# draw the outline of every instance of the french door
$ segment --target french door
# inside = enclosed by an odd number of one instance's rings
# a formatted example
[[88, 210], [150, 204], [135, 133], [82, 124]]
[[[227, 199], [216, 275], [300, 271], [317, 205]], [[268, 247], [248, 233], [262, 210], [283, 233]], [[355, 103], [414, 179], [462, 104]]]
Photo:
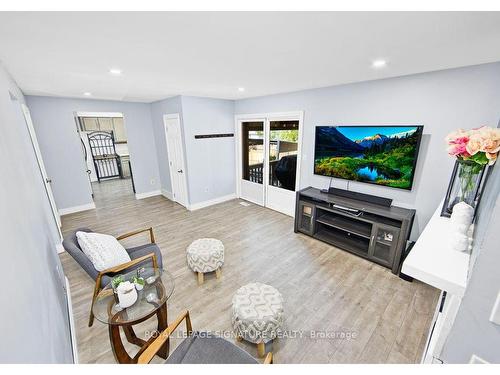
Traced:
[[294, 217], [295, 207], [295, 193], [298, 189], [300, 177], [300, 159], [302, 132], [302, 112], [287, 114], [270, 114], [259, 116], [237, 116], [236, 123], [238, 158], [237, 189], [239, 197], [259, 205], [267, 207]]

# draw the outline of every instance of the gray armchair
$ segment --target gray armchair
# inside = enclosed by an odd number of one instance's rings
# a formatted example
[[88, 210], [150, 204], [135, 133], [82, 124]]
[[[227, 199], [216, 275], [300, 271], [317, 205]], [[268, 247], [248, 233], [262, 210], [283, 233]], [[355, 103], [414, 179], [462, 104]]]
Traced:
[[[158, 336], [143, 352], [138, 359], [139, 364], [148, 364], [183, 320], [186, 320], [186, 330], [188, 335], [166, 360], [165, 364], [257, 364], [257, 360], [241, 349], [232, 343], [222, 338], [214, 336], [208, 333], [198, 332], [193, 332], [189, 312], [185, 311], [170, 325], [162, 332]], [[269, 364], [273, 363], [273, 357], [272, 353], [268, 353], [263, 364]]]
[[87, 232], [93, 232], [87, 228], [80, 228], [70, 233], [63, 241], [63, 247], [87, 273], [95, 282], [94, 292], [91, 307], [89, 319], [89, 327], [93, 325], [94, 316], [92, 310], [94, 302], [100, 290], [110, 283], [113, 277], [117, 274], [123, 272], [130, 272], [144, 265], [148, 262], [151, 262], [154, 268], [162, 268], [162, 256], [159, 247], [156, 245], [152, 228], [143, 229], [128, 233], [117, 237], [118, 241], [145, 232], [149, 232], [150, 236], [150, 243], [126, 249], [132, 261], [98, 272], [94, 267], [92, 263], [82, 251], [77, 241], [76, 232], [80, 231]]

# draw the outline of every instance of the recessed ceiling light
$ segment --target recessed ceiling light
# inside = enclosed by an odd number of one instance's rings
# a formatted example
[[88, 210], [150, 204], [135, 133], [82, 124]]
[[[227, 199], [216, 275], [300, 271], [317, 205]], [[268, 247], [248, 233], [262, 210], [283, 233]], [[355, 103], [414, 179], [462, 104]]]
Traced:
[[113, 75], [120, 75], [122, 74], [122, 70], [115, 68], [113, 68], [109, 70], [109, 73]]
[[382, 68], [386, 66], [387, 65], [387, 61], [382, 59], [377, 59], [379, 60], [374, 60], [372, 63], [372, 67], [375, 68]]
[[84, 92], [83, 95], [86, 96], [91, 96], [93, 95], [89, 92]]
[[245, 90], [245, 88], [243, 87], [239, 87], [238, 90], [240, 92], [244, 92]]

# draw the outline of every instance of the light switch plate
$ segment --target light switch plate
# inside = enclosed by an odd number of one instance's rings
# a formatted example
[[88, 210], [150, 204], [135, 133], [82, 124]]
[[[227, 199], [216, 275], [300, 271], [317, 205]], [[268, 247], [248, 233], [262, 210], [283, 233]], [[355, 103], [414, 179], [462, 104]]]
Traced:
[[499, 325], [500, 325], [500, 291], [498, 294], [494, 305], [489, 319], [492, 323]]

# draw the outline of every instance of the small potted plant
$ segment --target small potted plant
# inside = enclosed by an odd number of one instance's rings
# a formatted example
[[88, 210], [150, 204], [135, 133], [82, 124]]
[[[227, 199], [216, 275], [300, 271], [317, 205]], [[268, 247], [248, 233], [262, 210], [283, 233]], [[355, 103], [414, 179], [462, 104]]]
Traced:
[[134, 284], [129, 281], [125, 281], [120, 283], [117, 287], [116, 292], [118, 297], [119, 307], [123, 309], [132, 306], [136, 302], [138, 297], [137, 292], [135, 289]]
[[119, 275], [113, 278], [111, 283], [114, 291], [116, 292], [116, 290], [120, 284], [124, 282], [125, 280], [123, 276], [121, 275]]
[[135, 288], [139, 291], [143, 289], [145, 284], [145, 279], [139, 276], [134, 276], [133, 281], [134, 285], [135, 283]]

